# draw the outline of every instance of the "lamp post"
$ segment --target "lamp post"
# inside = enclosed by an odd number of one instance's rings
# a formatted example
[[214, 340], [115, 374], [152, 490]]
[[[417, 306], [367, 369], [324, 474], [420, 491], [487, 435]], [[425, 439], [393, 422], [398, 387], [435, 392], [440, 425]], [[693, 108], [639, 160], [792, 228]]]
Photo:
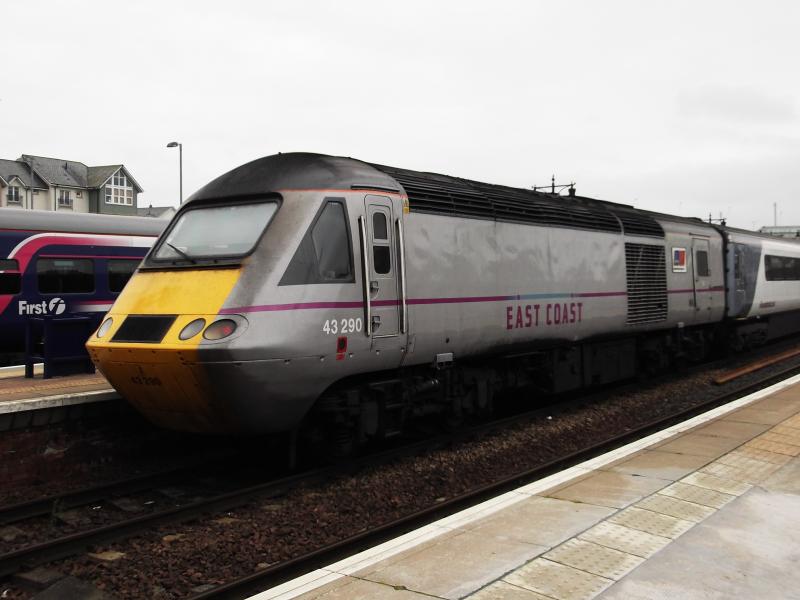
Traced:
[[166, 148], [170, 148], [179, 147], [179, 187], [180, 200], [179, 204], [182, 204], [182, 144], [174, 141], [167, 144]]

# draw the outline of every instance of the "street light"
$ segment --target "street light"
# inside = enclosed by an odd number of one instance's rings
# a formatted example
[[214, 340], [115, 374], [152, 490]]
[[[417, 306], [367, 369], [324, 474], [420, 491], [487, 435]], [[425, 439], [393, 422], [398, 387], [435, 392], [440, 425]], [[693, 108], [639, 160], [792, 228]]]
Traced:
[[167, 144], [166, 148], [170, 148], [179, 147], [179, 175], [180, 189], [179, 187], [180, 193], [180, 204], [182, 204], [182, 144], [174, 141]]

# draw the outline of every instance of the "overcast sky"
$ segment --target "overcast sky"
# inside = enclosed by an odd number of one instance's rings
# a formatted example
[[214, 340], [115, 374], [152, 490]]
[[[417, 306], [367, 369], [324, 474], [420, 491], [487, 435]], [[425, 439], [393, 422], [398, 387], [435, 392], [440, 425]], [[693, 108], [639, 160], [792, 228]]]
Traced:
[[184, 196], [236, 165], [281, 151], [319, 152], [517, 186], [575, 181], [579, 193], [666, 212], [701, 217], [723, 213], [733, 225], [750, 228], [773, 224], [773, 203], [777, 203], [779, 224], [800, 224], [800, 3], [792, 1], [519, 1], [359, 1], [303, 2], [43, 1], [4, 1], [0, 48], [4, 57], [0, 90], [0, 159], [27, 153], [76, 160], [91, 165], [124, 163], [145, 190], [139, 205], [175, 205], [178, 201], [178, 154], [164, 145], [173, 140], [184, 143]]

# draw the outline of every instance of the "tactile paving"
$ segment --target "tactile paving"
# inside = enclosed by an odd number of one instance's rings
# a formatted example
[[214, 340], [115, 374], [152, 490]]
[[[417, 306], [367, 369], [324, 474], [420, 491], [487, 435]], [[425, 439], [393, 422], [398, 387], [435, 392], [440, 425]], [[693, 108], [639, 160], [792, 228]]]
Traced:
[[800, 428], [785, 426], [781, 424], [774, 427], [769, 432], [786, 436], [788, 438], [796, 445], [800, 445]]
[[467, 600], [554, 600], [550, 597], [542, 595], [530, 590], [513, 585], [501, 580], [494, 583], [471, 595], [467, 596]]
[[736, 497], [735, 496], [679, 482], [676, 482], [658, 492], [667, 496], [671, 496], [679, 499], [714, 508], [720, 508]]
[[781, 425], [800, 429], [800, 413], [782, 422]]
[[788, 435], [781, 433], [775, 431], [775, 427], [773, 429], [759, 436], [757, 439], [765, 440], [795, 446], [800, 446], [800, 440], [795, 436]]
[[630, 507], [610, 517], [609, 521], [616, 524], [664, 537], [674, 539], [695, 525], [694, 521], [686, 520], [644, 509], [635, 507]]
[[743, 482], [753, 484], [759, 483], [770, 474], [779, 468], [777, 465], [760, 461], [753, 461], [758, 463], [758, 465], [744, 466], [735, 466], [724, 463], [720, 461], [716, 461], [703, 467], [701, 471], [715, 476]]
[[757, 438], [748, 442], [743, 446], [746, 448], [752, 448], [785, 455], [790, 456], [797, 456], [800, 452], [800, 447], [788, 444], [768, 440], [759, 438]]
[[644, 499], [634, 506], [687, 521], [700, 522], [715, 512], [713, 508], [686, 501], [676, 498], [659, 494], [656, 494]]
[[751, 447], [742, 446], [736, 450], [721, 457], [718, 460], [727, 464], [736, 464], [734, 461], [740, 458], [751, 460], [757, 460], [774, 464], [780, 466], [785, 464], [792, 458], [784, 454], [779, 454], [764, 450]]
[[649, 557], [669, 543], [671, 539], [608, 522], [602, 522], [581, 534], [578, 538], [645, 558]]
[[507, 582], [559, 600], [590, 600], [613, 583], [613, 580], [594, 575], [571, 567], [542, 558], [538, 558], [503, 578]]
[[572, 539], [547, 553], [543, 557], [550, 560], [610, 579], [619, 580], [626, 574], [643, 562], [644, 558], [587, 541], [579, 539]]
[[735, 496], [739, 496], [748, 491], [752, 486], [746, 483], [716, 476], [711, 474], [700, 472], [695, 472], [679, 480], [684, 483], [700, 487]]

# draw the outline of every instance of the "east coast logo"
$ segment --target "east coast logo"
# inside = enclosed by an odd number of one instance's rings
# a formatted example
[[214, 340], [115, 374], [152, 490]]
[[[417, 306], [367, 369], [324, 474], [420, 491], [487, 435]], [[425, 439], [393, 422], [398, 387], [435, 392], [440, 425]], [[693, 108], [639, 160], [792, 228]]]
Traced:
[[66, 306], [65, 301], [58, 297], [48, 300], [44, 300], [40, 302], [32, 303], [22, 300], [18, 302], [18, 315], [59, 315], [65, 312]]

